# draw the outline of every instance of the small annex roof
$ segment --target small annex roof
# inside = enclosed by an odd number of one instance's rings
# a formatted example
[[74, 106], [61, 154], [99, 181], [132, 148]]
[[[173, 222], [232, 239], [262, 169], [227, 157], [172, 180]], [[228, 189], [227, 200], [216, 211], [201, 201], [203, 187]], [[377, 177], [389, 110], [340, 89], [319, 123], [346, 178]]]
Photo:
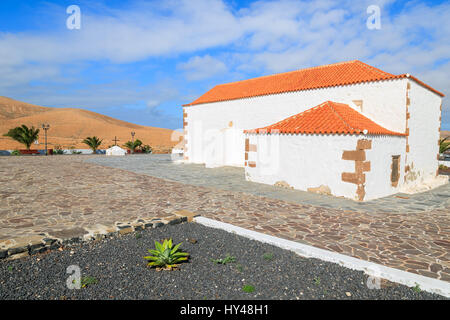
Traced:
[[350, 61], [320, 66], [282, 73], [259, 77], [235, 82], [217, 85], [194, 101], [182, 106], [190, 106], [199, 104], [231, 100], [288, 92], [314, 89], [352, 84], [405, 78], [409, 78], [439, 95], [444, 96], [442, 93], [436, 90], [412, 76], [408, 74], [395, 75], [386, 72], [357, 60]]
[[394, 132], [383, 127], [366, 117], [346, 104], [329, 101], [324, 102], [324, 103], [271, 125], [261, 128], [249, 130], [245, 130], [244, 133], [279, 133], [302, 134], [361, 134], [386, 135], [405, 136], [405, 133]]

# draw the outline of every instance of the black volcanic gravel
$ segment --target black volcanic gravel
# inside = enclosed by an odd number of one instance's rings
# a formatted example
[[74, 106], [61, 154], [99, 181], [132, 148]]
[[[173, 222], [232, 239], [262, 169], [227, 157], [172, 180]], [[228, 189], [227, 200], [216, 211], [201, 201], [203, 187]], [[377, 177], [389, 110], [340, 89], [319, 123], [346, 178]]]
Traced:
[[[0, 299], [389, 299], [444, 299], [444, 297], [422, 291], [418, 292], [406, 286], [396, 285], [381, 289], [370, 289], [366, 286], [367, 276], [362, 272], [351, 270], [332, 263], [328, 263], [315, 259], [302, 258], [292, 252], [220, 230], [210, 228], [194, 223], [184, 223], [177, 225], [170, 225], [106, 239], [96, 243], [92, 242], [74, 246], [63, 251], [53, 251], [48, 253], [11, 261], [0, 261]], [[147, 255], [147, 249], [154, 248], [154, 241], [172, 237], [175, 243], [183, 241], [181, 248], [191, 254], [190, 262], [182, 264], [177, 271], [157, 271], [147, 266], [143, 256]], [[83, 276], [93, 277], [99, 282], [78, 290], [67, 289], [66, 281], [69, 276], [66, 272], [66, 268], [71, 265], [79, 265]], [[229, 254], [235, 257], [237, 262], [225, 264], [216, 264], [210, 260], [224, 258]], [[255, 290], [251, 293], [245, 293], [242, 288], [246, 285], [252, 285]], [[265, 253], [273, 253], [273, 260], [263, 258]], [[192, 243], [187, 239], [196, 239], [197, 243]]]

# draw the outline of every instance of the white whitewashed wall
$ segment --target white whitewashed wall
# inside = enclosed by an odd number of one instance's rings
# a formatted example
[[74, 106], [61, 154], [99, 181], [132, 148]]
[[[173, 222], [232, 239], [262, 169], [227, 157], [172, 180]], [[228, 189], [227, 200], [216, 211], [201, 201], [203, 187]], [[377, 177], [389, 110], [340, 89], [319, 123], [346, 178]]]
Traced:
[[280, 181], [284, 181], [296, 189], [305, 191], [309, 188], [314, 188], [323, 185], [329, 187], [333, 195], [357, 200], [356, 192], [357, 188], [356, 184], [342, 181], [342, 172], [355, 172], [355, 162], [342, 159], [343, 150], [355, 150], [359, 139], [367, 139], [372, 140], [372, 148], [366, 151], [366, 161], [371, 161], [371, 170], [366, 172], [365, 195], [364, 201], [389, 195], [397, 192], [403, 181], [404, 164], [401, 160], [399, 185], [395, 189], [391, 184], [391, 170], [392, 156], [399, 155], [404, 160], [405, 152], [405, 138], [396, 136], [346, 135], [305, 135], [283, 134], [279, 135], [253, 134], [248, 134], [249, 142], [257, 145], [257, 152], [249, 152], [249, 161], [256, 163], [256, 167], [245, 167], [246, 180], [272, 185]]
[[[244, 166], [244, 139], [243, 130], [266, 126], [308, 109], [329, 100], [348, 104], [358, 110], [351, 100], [363, 100], [363, 108], [362, 113], [386, 128], [395, 131], [404, 132], [406, 124], [405, 120], [406, 112], [406, 79], [392, 80], [302, 91], [293, 92], [197, 105], [185, 107], [187, 126], [187, 154], [190, 162], [199, 163], [214, 163], [214, 165], [227, 165]], [[230, 128], [230, 122], [232, 122], [231, 128], [236, 131], [234, 143], [229, 143], [227, 149], [219, 145], [225, 138], [226, 128]]]
[[[366, 180], [365, 189], [366, 193], [365, 200], [369, 200], [386, 196], [399, 192], [404, 182], [404, 175], [406, 147], [406, 138], [398, 136], [373, 136], [370, 138], [372, 141], [372, 150], [366, 150], [366, 160], [371, 162], [371, 170], [366, 173]], [[400, 155], [400, 175], [397, 187], [393, 187], [391, 183], [391, 172], [392, 156], [396, 155]]]
[[437, 155], [439, 152], [438, 142], [439, 136], [439, 128], [440, 106], [442, 102], [442, 98], [438, 95], [434, 93], [413, 81], [411, 81], [410, 95], [411, 103], [409, 108], [410, 116], [408, 123], [410, 135], [408, 141], [410, 147], [407, 160], [407, 164], [411, 167], [410, 178], [416, 177], [416, 179], [409, 184], [420, 184], [427, 180], [434, 179], [438, 168], [438, 162]]

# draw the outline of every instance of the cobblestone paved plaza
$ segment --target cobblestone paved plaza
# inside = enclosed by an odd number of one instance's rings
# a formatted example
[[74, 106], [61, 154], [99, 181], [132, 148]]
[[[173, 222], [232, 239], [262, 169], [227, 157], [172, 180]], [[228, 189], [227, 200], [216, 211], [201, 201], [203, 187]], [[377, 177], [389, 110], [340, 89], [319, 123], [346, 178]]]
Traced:
[[133, 157], [123, 158], [100, 157], [92, 158], [88, 162], [119, 168], [160, 178], [198, 186], [209, 187], [225, 190], [236, 191], [302, 204], [308, 204], [317, 206], [362, 212], [398, 212], [402, 213], [411, 212], [429, 211], [435, 209], [443, 209], [450, 208], [450, 186], [446, 185], [427, 192], [412, 195], [406, 194], [399, 194], [366, 202], [358, 202], [348, 199], [322, 195], [296, 190], [279, 188], [268, 185], [251, 182], [244, 179], [244, 169], [235, 167], [222, 167], [210, 169], [206, 169], [204, 165], [190, 164], [174, 164], [169, 155], [151, 155], [151, 161], [145, 160], [149, 156], [135, 155]]
[[100, 156], [72, 156], [60, 156], [0, 157], [0, 247], [13, 239], [43, 234], [51, 236], [82, 233], [96, 225], [108, 226], [120, 222], [128, 222], [140, 219], [165, 219], [172, 216], [176, 211], [185, 209], [207, 217], [250, 229], [360, 258], [400, 269], [450, 282], [450, 189], [448, 185], [420, 194], [394, 196], [361, 204], [348, 200], [246, 182], [243, 176], [243, 170], [238, 168], [225, 168], [207, 169], [200, 165], [174, 164], [167, 155], [137, 155], [115, 158]]

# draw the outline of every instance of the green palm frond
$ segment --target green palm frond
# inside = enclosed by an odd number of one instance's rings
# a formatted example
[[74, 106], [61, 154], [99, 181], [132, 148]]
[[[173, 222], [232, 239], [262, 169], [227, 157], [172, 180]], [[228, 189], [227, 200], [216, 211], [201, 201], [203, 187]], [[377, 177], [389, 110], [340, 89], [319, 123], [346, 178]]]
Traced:
[[89, 137], [85, 138], [82, 142], [87, 145], [89, 146], [89, 148], [93, 150], [93, 153], [95, 153], [98, 149], [100, 145], [101, 145], [103, 140], [98, 138], [95, 136], [91, 137]]
[[450, 138], [450, 136], [448, 136], [444, 138], [439, 140], [439, 152], [442, 153], [446, 152], [446, 151], [450, 150], [450, 141], [448, 141], [446, 140]]
[[25, 145], [28, 150], [29, 150], [32, 143], [38, 139], [39, 135], [40, 129], [36, 128], [33, 125], [30, 129], [26, 125], [22, 125], [22, 126], [11, 129], [5, 134], [3, 135], [10, 137], [15, 140]]
[[142, 145], [142, 141], [141, 141], [138, 139], [134, 140], [136, 141], [128, 141], [123, 145], [127, 148], [135, 152], [137, 148], [138, 148]]

